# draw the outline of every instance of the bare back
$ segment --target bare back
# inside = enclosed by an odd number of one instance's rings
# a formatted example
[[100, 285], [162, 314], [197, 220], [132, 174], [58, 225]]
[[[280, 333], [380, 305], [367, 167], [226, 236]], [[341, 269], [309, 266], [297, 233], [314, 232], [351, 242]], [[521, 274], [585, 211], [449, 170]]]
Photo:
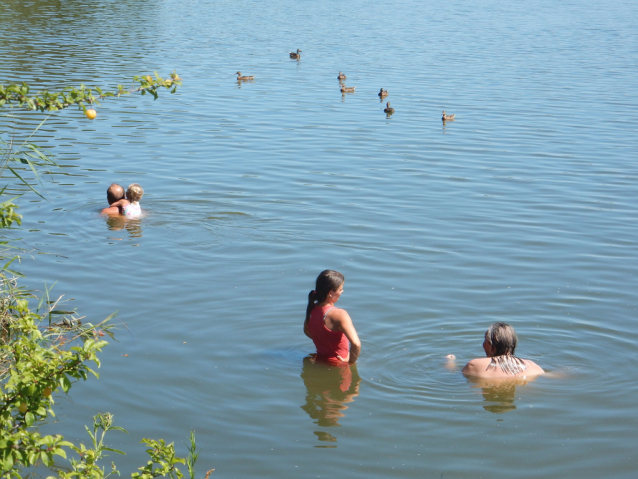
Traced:
[[491, 368], [489, 367], [492, 361], [491, 357], [486, 357], [484, 358], [477, 358], [468, 362], [461, 372], [464, 374], [475, 377], [484, 378], [509, 378], [516, 377], [523, 378], [541, 375], [544, 374], [544, 370], [531, 360], [523, 359], [522, 360], [526, 367], [525, 370], [517, 374], [508, 374], [499, 367]]

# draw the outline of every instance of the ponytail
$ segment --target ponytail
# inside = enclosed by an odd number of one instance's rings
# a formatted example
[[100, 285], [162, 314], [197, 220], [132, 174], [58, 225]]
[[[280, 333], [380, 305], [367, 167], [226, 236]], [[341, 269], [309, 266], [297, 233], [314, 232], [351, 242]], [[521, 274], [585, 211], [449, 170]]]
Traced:
[[325, 270], [317, 277], [315, 290], [310, 291], [308, 295], [308, 303], [306, 312], [305, 325], [310, 320], [310, 316], [316, 303], [324, 302], [330, 292], [338, 289], [344, 282], [344, 275], [334, 270]]
[[313, 290], [309, 292], [308, 297], [308, 303], [306, 313], [305, 324], [309, 321], [311, 313], [314, 308], [314, 306], [317, 301], [317, 291]]

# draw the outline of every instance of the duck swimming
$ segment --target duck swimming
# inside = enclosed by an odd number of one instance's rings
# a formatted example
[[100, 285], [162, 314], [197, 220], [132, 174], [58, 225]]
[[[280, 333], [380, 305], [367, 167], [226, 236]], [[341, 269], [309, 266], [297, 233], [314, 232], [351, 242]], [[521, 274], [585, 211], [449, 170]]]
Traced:
[[238, 75], [237, 78], [238, 81], [253, 80], [254, 80], [255, 76], [242, 76], [240, 71], [239, 71], [235, 73]]
[[290, 58], [296, 59], [300, 59], [301, 55], [300, 57], [301, 50], [299, 49], [298, 48], [296, 52], [290, 52]]
[[341, 85], [341, 92], [344, 93], [354, 93], [356, 87], [346, 87], [345, 85]]
[[340, 70], [338, 77], [336, 77], [340, 80], [345, 80], [347, 78], [345, 74], [343, 74]]
[[386, 107], [384, 110], [385, 113], [389, 114], [393, 114], [395, 110], [393, 109], [395, 108], [390, 107], [390, 102], [387, 102]]
[[446, 115], [446, 113], [444, 110], [442, 113], [442, 121], [454, 121], [455, 119], [455, 114], [450, 115]]
[[382, 98], [388, 96], [388, 91], [381, 88], [379, 94], [378, 92], [378, 96]]

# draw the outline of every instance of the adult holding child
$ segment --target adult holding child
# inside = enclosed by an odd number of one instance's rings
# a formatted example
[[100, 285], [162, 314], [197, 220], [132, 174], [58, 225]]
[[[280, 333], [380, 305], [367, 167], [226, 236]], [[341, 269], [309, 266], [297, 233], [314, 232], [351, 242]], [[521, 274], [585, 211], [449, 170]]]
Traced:
[[317, 351], [316, 360], [337, 364], [355, 364], [361, 350], [361, 343], [351, 319], [346, 311], [334, 306], [343, 292], [344, 280], [343, 274], [332, 270], [325, 270], [317, 276], [315, 289], [308, 294], [308, 302], [304, 324], [304, 332], [315, 344]]
[[143, 214], [139, 203], [144, 193], [144, 191], [140, 185], [136, 183], [132, 183], [128, 188], [126, 192], [126, 198], [116, 202], [111, 205], [113, 207], [118, 207], [120, 213], [130, 219], [139, 217]]

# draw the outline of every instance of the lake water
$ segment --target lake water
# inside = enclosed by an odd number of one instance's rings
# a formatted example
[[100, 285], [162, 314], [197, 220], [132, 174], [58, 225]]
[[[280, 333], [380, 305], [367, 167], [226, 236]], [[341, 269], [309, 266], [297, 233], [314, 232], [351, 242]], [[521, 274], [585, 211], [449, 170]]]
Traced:
[[[200, 475], [215, 467], [213, 477], [518, 478], [634, 478], [638, 468], [636, 382], [638, 214], [638, 3], [626, 0], [500, 2], [471, 0], [379, 2], [211, 1], [5, 0], [0, 7], [0, 81], [28, 81], [34, 90], [82, 84], [112, 87], [142, 73], [178, 71], [184, 82], [177, 94], [103, 101], [92, 123], [73, 108], [52, 116], [37, 137], [64, 168], [54, 169], [42, 188], [46, 202], [31, 193], [19, 201], [24, 220], [20, 236], [33, 257], [22, 262], [26, 285], [42, 290], [45, 282], [94, 323], [117, 311], [118, 339], [104, 350], [101, 377], [73, 388], [69, 398], [57, 395], [58, 423], [45, 427], [85, 443], [84, 426], [97, 411], [110, 411], [129, 434], [112, 433], [109, 444], [130, 452], [117, 460], [125, 474], [144, 464], [143, 436], [175, 441], [181, 454], [190, 430], [197, 431]], [[314, 348], [301, 331], [307, 295], [318, 273], [327, 267], [343, 272], [347, 282], [339, 305], [350, 313], [364, 346], [356, 371], [330, 370], [303, 361]], [[518, 354], [532, 359], [552, 373], [526, 385], [497, 388], [468, 381], [458, 370], [468, 360], [482, 355], [482, 335], [493, 321], [511, 322], [519, 334]], [[109, 183], [140, 183], [146, 191], [141, 203], [148, 216], [126, 224], [99, 217]], [[40, 117], [19, 115], [16, 134], [22, 138]], [[377, 93], [386, 88], [395, 114], [387, 119]], [[342, 96], [336, 76], [341, 70], [357, 92]], [[444, 355], [457, 355], [457, 368], [445, 368]], [[456, 122], [441, 123], [442, 110], [456, 114]], [[256, 81], [237, 83], [234, 73], [239, 70]], [[288, 57], [297, 47], [303, 51], [299, 62]]]

